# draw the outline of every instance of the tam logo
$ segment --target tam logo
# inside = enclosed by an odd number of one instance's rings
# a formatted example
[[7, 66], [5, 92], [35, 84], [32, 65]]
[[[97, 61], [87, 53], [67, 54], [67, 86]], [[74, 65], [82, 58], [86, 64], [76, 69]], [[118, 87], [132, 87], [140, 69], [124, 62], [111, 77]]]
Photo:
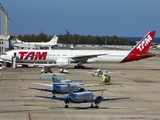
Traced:
[[152, 42], [152, 38], [149, 34], [137, 47], [137, 50], [138, 48], [141, 52], [144, 48], [144, 47], [148, 45], [148, 42], [149, 44], [151, 40]]
[[20, 60], [46, 60], [47, 54], [47, 52], [19, 52], [20, 58]]

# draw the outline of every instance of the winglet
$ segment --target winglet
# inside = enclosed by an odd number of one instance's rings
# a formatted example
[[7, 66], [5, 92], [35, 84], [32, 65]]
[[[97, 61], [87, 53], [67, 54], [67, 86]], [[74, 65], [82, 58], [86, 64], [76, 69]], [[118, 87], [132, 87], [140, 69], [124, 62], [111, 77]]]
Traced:
[[148, 52], [149, 49], [153, 40], [154, 36], [156, 32], [157, 31], [151, 31], [147, 34], [146, 35], [135, 47], [132, 48], [132, 49], [129, 53], [121, 62], [121, 63], [133, 61], [142, 59], [155, 56], [154, 54]]

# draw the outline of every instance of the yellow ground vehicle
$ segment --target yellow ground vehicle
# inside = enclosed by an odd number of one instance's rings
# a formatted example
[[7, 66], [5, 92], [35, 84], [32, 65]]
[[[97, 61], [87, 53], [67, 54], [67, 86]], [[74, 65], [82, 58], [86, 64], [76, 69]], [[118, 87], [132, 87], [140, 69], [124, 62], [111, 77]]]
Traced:
[[110, 82], [111, 78], [109, 74], [105, 73], [103, 73], [101, 80], [103, 84], [110, 84]]

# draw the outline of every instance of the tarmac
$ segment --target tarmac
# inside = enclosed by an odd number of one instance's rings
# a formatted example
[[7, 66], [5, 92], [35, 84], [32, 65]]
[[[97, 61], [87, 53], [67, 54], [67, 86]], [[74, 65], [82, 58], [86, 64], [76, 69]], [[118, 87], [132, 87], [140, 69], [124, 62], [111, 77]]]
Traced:
[[[73, 69], [73, 65], [69, 67], [69, 74], [66, 74], [66, 79], [70, 79], [74, 81], [82, 81], [86, 84], [95, 84], [94, 86], [84, 87], [89, 90], [96, 89], [108, 89], [104, 91], [102, 96], [105, 98], [129, 97], [129, 99], [123, 100], [113, 101], [109, 101], [101, 102], [98, 109], [94, 108], [90, 108], [90, 103], [78, 104], [70, 104], [68, 109], [63, 107], [65, 106], [64, 102], [47, 99], [39, 98], [35, 95], [46, 96], [52, 96], [52, 93], [45, 92], [28, 89], [29, 87], [44, 88], [49, 88], [49, 87], [33, 84], [34, 82], [49, 83], [51, 82], [51, 78], [46, 78], [40, 79], [40, 68], [9, 68], [5, 71], [1, 71], [0, 92], [0, 120], [83, 120], [135, 120], [160, 120], [160, 64], [159, 60], [160, 50], [151, 50], [158, 55], [155, 57], [139, 61], [132, 62], [121, 64], [86, 64], [87, 69]], [[91, 71], [100, 68], [103, 70], [108, 70], [114, 73], [110, 73], [111, 79], [111, 85], [101, 85], [101, 77], [92, 77]], [[53, 68], [53, 72], [59, 73], [59, 68]], [[95, 97], [101, 95], [101, 92], [94, 92]], [[57, 95], [57, 97], [67, 96], [67, 94], [63, 95]]]

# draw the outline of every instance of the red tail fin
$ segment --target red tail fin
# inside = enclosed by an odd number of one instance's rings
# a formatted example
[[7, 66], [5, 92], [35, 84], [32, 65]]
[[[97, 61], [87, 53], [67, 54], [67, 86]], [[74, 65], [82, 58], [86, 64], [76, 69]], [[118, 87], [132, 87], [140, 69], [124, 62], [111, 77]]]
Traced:
[[121, 61], [121, 63], [126, 62], [134, 61], [137, 60], [144, 59], [146, 58], [156, 56], [153, 54], [148, 52], [149, 49], [153, 39], [156, 32], [157, 31], [150, 31], [137, 45], [133, 48], [132, 49], [128, 55]]

